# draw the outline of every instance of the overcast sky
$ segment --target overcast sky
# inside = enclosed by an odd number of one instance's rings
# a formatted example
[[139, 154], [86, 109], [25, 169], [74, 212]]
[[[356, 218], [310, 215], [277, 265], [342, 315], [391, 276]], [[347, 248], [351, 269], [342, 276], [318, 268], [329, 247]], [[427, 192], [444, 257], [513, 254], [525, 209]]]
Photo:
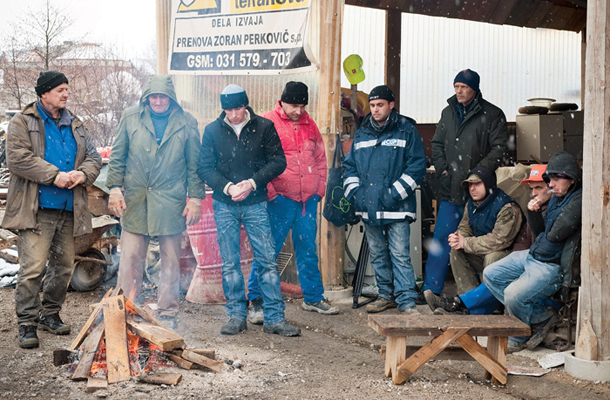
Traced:
[[[65, 39], [83, 39], [89, 42], [102, 43], [111, 46], [120, 55], [128, 59], [147, 58], [151, 56], [154, 48], [155, 34], [155, 0], [51, 0], [60, 7], [64, 7], [74, 20], [74, 24], [67, 33]], [[31, 8], [40, 7], [44, 0], [0, 0], [0, 32], [5, 33], [4, 29], [17, 20], [19, 16]]]

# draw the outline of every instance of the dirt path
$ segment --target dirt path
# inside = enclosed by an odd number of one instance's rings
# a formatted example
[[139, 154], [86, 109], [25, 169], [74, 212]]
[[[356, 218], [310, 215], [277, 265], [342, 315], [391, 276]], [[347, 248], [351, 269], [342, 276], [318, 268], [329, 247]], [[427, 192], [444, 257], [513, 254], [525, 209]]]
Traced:
[[[383, 376], [383, 361], [377, 352], [383, 340], [366, 325], [366, 313], [362, 310], [351, 310], [351, 303], [339, 304], [342, 314], [338, 316], [324, 316], [300, 310], [300, 299], [287, 302], [286, 318], [303, 328], [303, 335], [295, 339], [264, 334], [259, 326], [248, 325], [248, 331], [236, 336], [221, 336], [218, 329], [226, 320], [223, 306], [210, 306], [183, 302], [177, 331], [184, 337], [189, 348], [215, 347], [219, 359], [228, 362], [241, 361], [241, 368], [235, 369], [227, 363], [221, 373], [163, 368], [163, 372], [179, 372], [183, 374], [183, 381], [175, 387], [152, 386], [132, 381], [110, 385], [106, 397], [116, 399], [293, 399], [561, 399], [569, 398], [596, 399], [610, 399], [610, 385], [576, 381], [558, 367], [542, 378], [511, 376], [506, 387], [496, 387], [485, 381], [483, 368], [474, 362], [433, 361], [422, 368], [405, 384], [396, 386]], [[89, 293], [69, 293], [62, 316], [74, 328], [71, 335], [62, 337], [40, 332], [41, 347], [34, 350], [22, 350], [17, 345], [17, 329], [14, 311], [14, 289], [0, 289], [0, 398], [15, 399], [35, 398], [58, 399], [95, 399], [105, 395], [85, 393], [86, 383], [70, 381], [66, 367], [53, 367], [52, 354], [54, 348], [67, 348], [89, 314], [89, 305], [100, 300], [105, 288]], [[534, 366], [536, 361], [511, 355], [508, 364]]]

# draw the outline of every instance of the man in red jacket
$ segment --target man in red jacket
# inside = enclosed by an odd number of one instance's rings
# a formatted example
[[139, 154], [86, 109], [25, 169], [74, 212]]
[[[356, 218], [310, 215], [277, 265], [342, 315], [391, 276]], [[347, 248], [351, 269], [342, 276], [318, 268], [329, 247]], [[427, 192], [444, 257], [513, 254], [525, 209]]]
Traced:
[[[283, 147], [287, 162], [287, 166], [284, 172], [268, 184], [268, 210], [275, 243], [276, 257], [280, 251], [289, 231], [292, 230], [292, 235], [300, 284], [304, 295], [303, 309], [329, 315], [337, 314], [339, 310], [328, 303], [323, 297], [324, 291], [318, 266], [318, 258], [316, 253], [317, 211], [318, 204], [325, 192], [327, 175], [327, 162], [325, 154], [325, 147], [317, 126], [305, 110], [308, 100], [308, 88], [304, 83], [291, 81], [286, 84], [280, 100], [276, 104], [275, 109], [260, 115], [273, 121]], [[255, 267], [253, 265], [248, 285], [250, 305], [248, 318], [251, 323], [258, 324], [263, 323], [261, 296]]]

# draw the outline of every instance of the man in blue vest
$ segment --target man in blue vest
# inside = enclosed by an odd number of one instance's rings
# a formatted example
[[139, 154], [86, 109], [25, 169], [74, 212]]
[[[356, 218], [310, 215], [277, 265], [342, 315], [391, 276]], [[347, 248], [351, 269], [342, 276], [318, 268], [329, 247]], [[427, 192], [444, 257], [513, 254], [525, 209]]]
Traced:
[[452, 272], [456, 282], [458, 294], [462, 294], [477, 287], [480, 283], [479, 276], [485, 267], [505, 257], [510, 253], [514, 241], [523, 225], [523, 215], [518, 204], [503, 191], [496, 186], [496, 174], [488, 168], [483, 166], [478, 166], [471, 170], [467, 179], [462, 182], [462, 186], [468, 189], [470, 196], [465, 208], [462, 219], [455, 233], [449, 235], [448, 241], [451, 248], [450, 256]]
[[[56, 71], [42, 71], [39, 76], [35, 89], [39, 100], [25, 106], [21, 113], [15, 116], [8, 128], [6, 152], [8, 169], [11, 173], [7, 199], [7, 207], [1, 227], [19, 231], [18, 245], [20, 261], [15, 298], [19, 329], [19, 347], [24, 348], [35, 348], [40, 345], [36, 329], [45, 330], [57, 335], [68, 335], [71, 328], [59, 316], [74, 268], [75, 247], [74, 238], [92, 232], [91, 214], [88, 209], [88, 199], [86, 187], [93, 184], [99, 174], [102, 165], [101, 159], [83, 125], [82, 121], [66, 108], [68, 97], [68, 79], [63, 73]], [[41, 287], [43, 293], [41, 302], [39, 294]]]

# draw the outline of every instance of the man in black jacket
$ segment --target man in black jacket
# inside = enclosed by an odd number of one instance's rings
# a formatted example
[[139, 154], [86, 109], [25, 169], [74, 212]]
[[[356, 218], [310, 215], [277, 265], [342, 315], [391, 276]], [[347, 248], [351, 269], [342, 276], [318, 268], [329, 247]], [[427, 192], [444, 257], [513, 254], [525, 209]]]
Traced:
[[[443, 111], [431, 144], [432, 148], [432, 161], [441, 184], [440, 204], [432, 244], [428, 250], [423, 290], [429, 290], [438, 295], [443, 289], [449, 265], [450, 249], [447, 237], [456, 230], [462, 216], [468, 193], [461, 187], [461, 183], [467, 176], [469, 171], [478, 166], [483, 166], [495, 171], [501, 163], [506, 151], [508, 136], [506, 125], [506, 118], [502, 110], [484, 99], [479, 88], [480, 76], [474, 71], [468, 69], [458, 72], [454, 80], [455, 95], [448, 99], [448, 105]], [[426, 304], [421, 294], [418, 298], [418, 304]]]
[[504, 304], [509, 314], [515, 316], [532, 328], [532, 337], [509, 337], [508, 352], [514, 352], [526, 347], [532, 349], [538, 346], [557, 321], [557, 315], [541, 302], [553, 295], [562, 285], [564, 272], [560, 263], [566, 240], [581, 229], [582, 205], [581, 171], [573, 156], [563, 150], [552, 157], [543, 176], [553, 194], [545, 212], [541, 213], [538, 206], [531, 201], [528, 205], [528, 219], [531, 229], [537, 236], [529, 250], [515, 252], [486, 268], [483, 273], [483, 280], [493, 295]]
[[227, 300], [226, 311], [230, 319], [221, 329], [222, 334], [233, 335], [247, 329], [247, 302], [243, 275], [240, 266], [240, 228], [242, 223], [252, 245], [259, 283], [263, 299], [264, 319], [263, 332], [285, 336], [296, 336], [300, 334], [300, 329], [289, 324], [284, 318], [285, 306], [280, 293], [280, 281], [275, 257], [274, 244], [267, 209], [267, 183], [282, 173], [286, 167], [286, 161], [280, 140], [272, 122], [256, 115], [248, 105], [247, 93], [241, 87], [231, 84], [222, 91], [220, 98], [223, 111], [217, 120], [206, 126], [203, 137], [197, 171], [201, 179], [214, 190], [213, 201], [214, 216], [217, 227], [217, 236], [222, 260], [223, 290]]

